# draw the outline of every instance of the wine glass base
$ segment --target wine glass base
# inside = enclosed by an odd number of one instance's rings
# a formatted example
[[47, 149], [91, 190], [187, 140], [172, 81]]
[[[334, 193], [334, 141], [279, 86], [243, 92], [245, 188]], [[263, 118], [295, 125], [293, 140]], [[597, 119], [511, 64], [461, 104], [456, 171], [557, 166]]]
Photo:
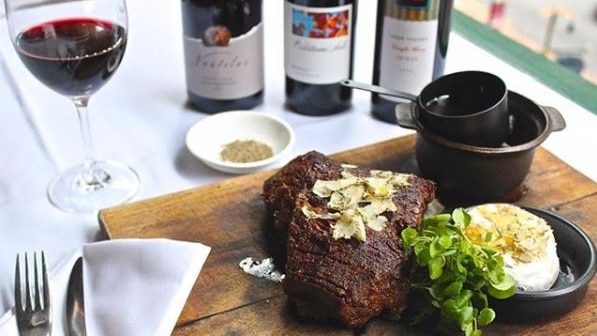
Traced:
[[124, 203], [132, 198], [137, 192], [140, 186], [140, 180], [138, 174], [129, 167], [115, 161], [96, 161], [90, 167], [84, 164], [72, 167], [63, 172], [51, 182], [48, 188], [48, 198], [54, 206], [66, 212], [81, 213], [93, 213], [101, 209]]

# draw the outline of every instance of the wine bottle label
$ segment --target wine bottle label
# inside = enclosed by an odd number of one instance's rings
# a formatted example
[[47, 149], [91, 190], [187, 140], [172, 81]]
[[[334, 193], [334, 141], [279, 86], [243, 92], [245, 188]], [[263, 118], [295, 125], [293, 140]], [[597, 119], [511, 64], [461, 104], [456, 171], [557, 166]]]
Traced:
[[320, 8], [300, 6], [285, 1], [285, 18], [284, 25], [285, 47], [285, 71], [287, 76], [298, 81], [314, 84], [327, 84], [336, 83], [343, 79], [348, 78], [350, 74], [352, 22], [351, 22], [353, 6], [347, 5], [335, 7]]
[[[434, 63], [438, 24], [437, 20], [418, 21], [402, 20], [391, 17], [385, 15], [383, 25], [382, 42], [380, 64], [380, 75], [379, 84], [383, 87], [402, 91], [416, 95], [432, 80]], [[398, 99], [384, 95], [384, 99], [393, 100]]]
[[207, 29], [202, 39], [198, 39], [184, 36], [184, 50], [185, 56], [187, 89], [194, 94], [205, 98], [226, 100], [243, 98], [254, 94], [262, 90], [264, 86], [263, 59], [263, 30], [261, 22], [245, 34], [237, 37], [231, 37], [230, 32], [225, 26], [213, 26]]

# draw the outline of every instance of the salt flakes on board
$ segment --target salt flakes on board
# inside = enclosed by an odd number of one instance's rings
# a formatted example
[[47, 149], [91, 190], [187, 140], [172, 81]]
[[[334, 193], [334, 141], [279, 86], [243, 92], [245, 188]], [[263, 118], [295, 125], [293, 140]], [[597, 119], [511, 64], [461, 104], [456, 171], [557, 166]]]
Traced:
[[284, 279], [285, 275], [276, 270], [273, 262], [273, 258], [266, 258], [260, 261], [259, 260], [255, 260], [251, 257], [247, 257], [239, 263], [239, 267], [245, 272], [254, 276], [260, 277], [276, 282], [280, 282]]

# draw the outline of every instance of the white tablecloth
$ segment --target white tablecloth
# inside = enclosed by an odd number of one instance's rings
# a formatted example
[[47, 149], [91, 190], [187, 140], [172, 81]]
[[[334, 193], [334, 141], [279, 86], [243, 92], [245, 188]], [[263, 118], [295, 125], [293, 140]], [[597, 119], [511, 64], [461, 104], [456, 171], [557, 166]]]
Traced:
[[[232, 177], [210, 169], [199, 162], [186, 150], [184, 142], [185, 133], [192, 124], [206, 116], [185, 107], [186, 93], [184, 77], [180, 1], [129, 0], [130, 29], [129, 42], [122, 65], [107, 85], [91, 99], [90, 107], [97, 157], [120, 160], [135, 168], [140, 175], [143, 186], [134, 201], [223, 180]], [[71, 103], [43, 86], [24, 68], [13, 49], [8, 37], [5, 19], [0, 19], [0, 26], [0, 132], [0, 314], [12, 305], [13, 278], [15, 255], [19, 252], [45, 249], [50, 268], [81, 245], [98, 239], [99, 228], [96, 216], [65, 213], [52, 207], [45, 194], [48, 181], [61, 170], [82, 161], [81, 141], [74, 108]], [[325, 117], [307, 117], [290, 112], [284, 108], [283, 42], [281, 24], [282, 0], [265, 0], [264, 12], [266, 81], [265, 102], [256, 109], [282, 118], [293, 126], [298, 137], [295, 147], [289, 158], [312, 149], [332, 153], [404, 135], [411, 132], [373, 119], [370, 114], [370, 94], [355, 90], [352, 110], [337, 115]], [[597, 117], [521, 72], [473, 45], [456, 34], [451, 35], [446, 72], [475, 69], [490, 71], [502, 77], [510, 88], [544, 105], [554, 106], [562, 112], [568, 124], [566, 131], [551, 134], [544, 146], [572, 166], [597, 181], [597, 167], [591, 155], [580, 155], [578, 149], [597, 147]], [[361, 1], [357, 25], [355, 65], [355, 80], [370, 82], [374, 41], [375, 6], [370, 1]]]

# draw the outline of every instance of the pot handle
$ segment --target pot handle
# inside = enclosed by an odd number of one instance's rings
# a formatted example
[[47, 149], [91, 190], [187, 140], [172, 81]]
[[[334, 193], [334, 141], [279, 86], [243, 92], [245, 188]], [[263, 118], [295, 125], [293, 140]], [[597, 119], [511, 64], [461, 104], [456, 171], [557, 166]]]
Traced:
[[415, 130], [417, 130], [415, 120], [414, 122], [412, 112], [413, 104], [411, 103], [409, 104], [396, 104], [395, 113], [398, 125], [404, 128]]
[[355, 81], [351, 79], [344, 79], [340, 81], [341, 85], [355, 89], [358, 89], [374, 93], [402, 98], [413, 102], [417, 101], [417, 96], [404, 92], [386, 88], [377, 85], [373, 85]]
[[551, 123], [551, 131], [560, 131], [566, 128], [566, 123], [561, 113], [556, 108], [548, 106], [542, 106], [549, 118]]

